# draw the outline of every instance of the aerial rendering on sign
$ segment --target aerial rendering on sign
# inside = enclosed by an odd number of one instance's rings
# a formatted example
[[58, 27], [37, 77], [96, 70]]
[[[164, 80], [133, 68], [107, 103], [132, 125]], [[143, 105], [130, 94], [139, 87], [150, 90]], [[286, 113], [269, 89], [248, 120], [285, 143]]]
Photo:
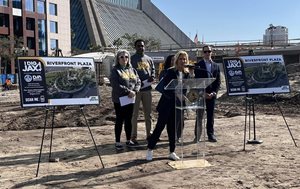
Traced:
[[99, 104], [98, 90], [96, 80], [96, 74], [94, 66], [94, 62], [92, 58], [79, 58], [45, 57], [22, 57], [18, 59], [20, 74], [19, 72], [20, 84], [21, 105], [24, 107], [43, 106], [74, 105]]
[[290, 92], [289, 82], [284, 62], [282, 55], [269, 55], [265, 56], [247, 56], [228, 58], [224, 58], [224, 68], [226, 78], [227, 86], [227, 91], [229, 95], [259, 94], [278, 93], [286, 93]]

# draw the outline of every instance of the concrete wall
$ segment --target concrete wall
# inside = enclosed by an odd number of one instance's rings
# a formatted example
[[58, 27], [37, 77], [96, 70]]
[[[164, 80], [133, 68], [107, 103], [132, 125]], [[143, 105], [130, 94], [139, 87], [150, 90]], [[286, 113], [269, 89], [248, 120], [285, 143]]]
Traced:
[[[148, 16], [162, 28], [165, 32], [169, 34], [170, 37], [178, 43], [178, 45], [182, 47], [183, 48], [189, 48], [193, 46], [194, 46], [194, 44], [191, 39], [176, 26], [170, 19], [166, 16], [154, 5], [149, 1], [143, 0], [141, 8], [144, 13]], [[172, 47], [169, 48], [172, 49]]]

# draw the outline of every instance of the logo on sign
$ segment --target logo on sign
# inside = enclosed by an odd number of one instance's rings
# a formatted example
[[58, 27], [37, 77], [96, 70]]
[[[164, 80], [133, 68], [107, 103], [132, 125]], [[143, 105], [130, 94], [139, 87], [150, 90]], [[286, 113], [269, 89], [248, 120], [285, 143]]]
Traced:
[[40, 75], [33, 75], [32, 77], [33, 81], [42, 81], [42, 76]]
[[22, 71], [26, 72], [33, 71], [33, 72], [37, 71], [41, 71], [42, 69], [42, 67], [41, 62], [31, 61], [24, 61], [24, 69]]
[[241, 76], [243, 74], [241, 70], [234, 70], [236, 71], [232, 70], [229, 70], [228, 72], [229, 76], [233, 77], [234, 76]]
[[40, 101], [43, 102], [45, 102], [45, 96], [43, 95], [40, 96]]
[[241, 68], [241, 61], [239, 60], [229, 60], [228, 63], [227, 68]]
[[25, 74], [24, 79], [26, 82], [31, 82], [32, 80], [32, 76], [30, 75], [26, 75]]

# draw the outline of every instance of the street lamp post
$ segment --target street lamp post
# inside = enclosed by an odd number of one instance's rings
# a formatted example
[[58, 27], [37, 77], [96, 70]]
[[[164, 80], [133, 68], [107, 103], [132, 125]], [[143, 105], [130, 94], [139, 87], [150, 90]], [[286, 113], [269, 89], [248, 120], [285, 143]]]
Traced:
[[271, 28], [271, 32], [270, 30], [271, 34], [270, 38], [271, 36], [271, 48], [273, 48], [273, 28]]
[[273, 37], [274, 37], [273, 34], [275, 28], [271, 23], [269, 28], [270, 34], [270, 45], [272, 49], [274, 45], [274, 43], [273, 40], [274, 42]]
[[28, 56], [28, 47], [24, 47], [24, 45], [21, 50], [22, 50], [22, 55], [24, 56]]
[[59, 56], [63, 57], [62, 50], [58, 48], [56, 48], [55, 51], [55, 57], [59, 57]]

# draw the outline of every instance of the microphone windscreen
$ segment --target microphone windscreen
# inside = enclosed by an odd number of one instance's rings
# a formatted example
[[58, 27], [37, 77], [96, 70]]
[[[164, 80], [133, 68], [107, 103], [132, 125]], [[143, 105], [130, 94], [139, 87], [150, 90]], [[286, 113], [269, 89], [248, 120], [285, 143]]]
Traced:
[[195, 65], [191, 64], [185, 64], [184, 67], [191, 68], [195, 68]]

